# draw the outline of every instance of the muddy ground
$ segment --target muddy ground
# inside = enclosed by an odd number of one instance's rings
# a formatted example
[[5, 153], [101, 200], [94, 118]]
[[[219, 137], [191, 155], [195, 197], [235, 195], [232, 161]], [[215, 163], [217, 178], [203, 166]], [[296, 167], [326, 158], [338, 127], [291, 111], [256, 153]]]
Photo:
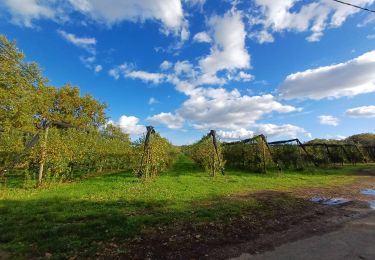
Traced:
[[[329, 232], [338, 229], [349, 221], [365, 217], [375, 213], [368, 206], [369, 196], [361, 195], [360, 191], [365, 188], [375, 188], [375, 171], [364, 171], [358, 174], [357, 180], [352, 184], [344, 187], [326, 188], [302, 189], [287, 193], [277, 192], [266, 192], [249, 194], [227, 198], [233, 200], [245, 200], [249, 198], [254, 198], [264, 204], [271, 203], [275, 213], [272, 217], [266, 216], [252, 212], [243, 212], [240, 217], [230, 219], [224, 222], [213, 222], [196, 225], [192, 223], [160, 227], [156, 230], [150, 230], [121, 246], [127, 249], [126, 254], [114, 254], [110, 247], [98, 254], [98, 258], [102, 258], [163, 259], [225, 259], [238, 256], [244, 253], [254, 254], [270, 250], [285, 243]], [[350, 203], [342, 206], [324, 206], [311, 203], [309, 199], [315, 196], [320, 196], [328, 198], [335, 197], [343, 197], [354, 200]], [[293, 198], [293, 207], [282, 207], [276, 204], [277, 198]]]

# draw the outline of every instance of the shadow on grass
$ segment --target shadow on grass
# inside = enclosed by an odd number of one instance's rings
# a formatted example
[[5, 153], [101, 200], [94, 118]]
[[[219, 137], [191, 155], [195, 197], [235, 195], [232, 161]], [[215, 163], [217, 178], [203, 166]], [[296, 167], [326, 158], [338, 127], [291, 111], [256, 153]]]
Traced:
[[175, 226], [177, 222], [182, 225], [212, 221], [221, 221], [225, 222], [232, 217], [239, 216], [246, 211], [256, 220], [261, 219], [265, 216], [274, 217], [275, 211], [282, 212], [288, 207], [292, 205], [291, 201], [295, 199], [281, 192], [268, 197], [263, 193], [249, 197], [237, 197], [229, 198], [216, 197], [209, 200], [198, 201], [188, 204], [184, 208], [178, 209], [172, 208], [169, 201], [159, 201], [147, 202], [143, 200], [98, 202], [60, 198], [47, 198], [32, 200], [4, 200], [0, 202], [0, 242], [2, 248], [16, 256], [23, 258], [45, 256], [46, 253], [50, 253], [55, 257], [67, 258], [74, 255], [78, 255], [82, 257], [93, 257], [101, 248], [97, 245], [112, 243], [123, 243], [138, 234], [143, 230], [158, 226]]

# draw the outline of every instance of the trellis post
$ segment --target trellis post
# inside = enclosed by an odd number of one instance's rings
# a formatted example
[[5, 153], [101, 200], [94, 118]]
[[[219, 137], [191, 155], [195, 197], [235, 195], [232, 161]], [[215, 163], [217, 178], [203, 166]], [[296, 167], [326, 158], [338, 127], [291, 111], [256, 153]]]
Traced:
[[[218, 161], [221, 173], [222, 173], [223, 176], [224, 174], [224, 168], [223, 168], [221, 160], [219, 155], [217, 143], [216, 132], [215, 130], [211, 130], [209, 133], [209, 136], [212, 136], [213, 143], [215, 150], [215, 151]], [[215, 166], [214, 163], [215, 165], [215, 160], [213, 160], [213, 166]], [[214, 169], [213, 171], [215, 171]]]
[[[147, 131], [145, 139], [143, 153], [141, 158], [140, 165], [138, 172], [138, 176], [140, 177], [143, 175], [145, 175], [145, 177], [149, 177], [147, 176], [149, 173], [149, 168], [148, 170], [150, 159], [150, 143], [152, 136], [155, 132], [155, 131], [153, 126], [148, 126], [146, 127]], [[146, 164], [146, 168], [144, 172], [144, 163], [145, 157], [147, 161]]]
[[39, 164], [38, 181], [38, 185], [41, 185], [43, 177], [44, 167], [46, 160], [47, 151], [48, 135], [49, 129], [49, 125], [47, 122], [43, 122], [43, 128], [44, 134], [43, 139], [41, 145], [41, 151]]

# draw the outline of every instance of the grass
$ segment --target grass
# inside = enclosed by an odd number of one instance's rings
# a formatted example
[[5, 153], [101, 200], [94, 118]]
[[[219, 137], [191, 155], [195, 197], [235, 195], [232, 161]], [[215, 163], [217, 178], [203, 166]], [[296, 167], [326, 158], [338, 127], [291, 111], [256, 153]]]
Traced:
[[87, 256], [92, 256], [97, 249], [96, 242], [124, 241], [138, 234], [145, 229], [172, 223], [218, 221], [233, 215], [241, 214], [241, 210], [268, 210], [254, 200], [236, 201], [224, 199], [226, 195], [270, 190], [277, 191], [288, 191], [298, 188], [336, 186], [348, 184], [356, 178], [350, 174], [365, 166], [349, 166], [337, 169], [317, 169], [309, 171], [261, 174], [254, 174], [236, 171], [228, 171], [225, 176], [209, 177], [198, 169], [185, 157], [181, 157], [174, 169], [153, 180], [143, 181], [136, 178], [129, 172], [99, 176], [71, 183], [66, 183], [38, 189], [25, 189], [13, 184], [6, 188], [1, 188], [0, 201], [0, 249], [7, 251], [18, 257], [43, 256], [48, 252], [58, 257], [64, 257], [78, 253]]

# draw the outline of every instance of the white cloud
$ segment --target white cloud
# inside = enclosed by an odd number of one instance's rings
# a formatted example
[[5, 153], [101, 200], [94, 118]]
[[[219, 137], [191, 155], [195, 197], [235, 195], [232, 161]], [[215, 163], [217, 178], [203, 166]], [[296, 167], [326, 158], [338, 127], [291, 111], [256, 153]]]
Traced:
[[103, 68], [102, 65], [96, 65], [94, 70], [95, 70], [96, 73], [100, 73], [98, 72], [102, 71]]
[[181, 117], [177, 115], [173, 115], [172, 113], [166, 113], [162, 112], [162, 113], [149, 117], [146, 120], [154, 124], [163, 124], [172, 129], [177, 129], [182, 127], [184, 123], [184, 119]]
[[152, 97], [151, 97], [148, 102], [149, 105], [151, 105], [159, 103], [159, 102], [156, 98]]
[[307, 137], [311, 138], [311, 134], [304, 129], [300, 127], [294, 125], [288, 124], [281, 125], [269, 124], [257, 124], [249, 130], [244, 128], [240, 128], [232, 131], [225, 131], [221, 130], [217, 131], [219, 137], [225, 140], [235, 140], [242, 139], [251, 138], [256, 135], [262, 134], [269, 138], [275, 138], [273, 137], [284, 138], [296, 138], [300, 136]]
[[338, 140], [343, 140], [347, 138], [347, 136], [339, 135], [335, 135], [337, 136], [328, 137], [329, 139]]
[[375, 39], [375, 34], [369, 34], [371, 35], [367, 35], [366, 38], [369, 39]]
[[94, 47], [96, 44], [96, 39], [92, 37], [79, 37], [71, 33], [68, 33], [62, 30], [57, 30], [58, 33], [67, 41], [78, 47], [80, 47], [86, 50], [94, 55], [96, 52], [95, 47]]
[[0, 5], [5, 5], [12, 17], [12, 22], [18, 25], [28, 27], [33, 27], [33, 20], [44, 19], [55, 19], [56, 11], [57, 10], [46, 4], [46, 1], [30, 0], [4, 0]]
[[124, 21], [141, 22], [148, 20], [157, 20], [161, 22], [167, 30], [179, 31], [183, 28], [184, 18], [182, 5], [180, 0], [165, 0], [161, 1], [147, 0], [125, 0], [127, 1], [117, 0], [106, 1], [98, 0], [68, 0], [76, 10], [91, 17], [94, 21], [102, 22], [110, 25]]
[[136, 79], [140, 79], [146, 82], [151, 82], [155, 84], [158, 84], [162, 82], [165, 77], [163, 74], [157, 73], [153, 73], [142, 71], [130, 71], [125, 73], [125, 76], [129, 78]]
[[160, 64], [160, 68], [163, 70], [167, 70], [170, 69], [173, 65], [172, 63], [166, 60], [165, 60]]
[[327, 98], [337, 98], [347, 96], [353, 96], [364, 93], [375, 92], [375, 50], [364, 54], [354, 59], [339, 64], [316, 68], [288, 75], [284, 82], [279, 86], [279, 91], [282, 97], [286, 99], [291, 99], [296, 98], [301, 99], [308, 98], [316, 100]]
[[250, 130], [248, 130], [244, 128], [239, 128], [239, 129], [231, 131], [225, 131], [221, 130], [217, 131], [217, 135], [222, 139], [224, 140], [243, 139], [251, 138], [254, 136], [254, 132]]
[[[270, 42], [273, 38], [269, 34], [273, 32], [277, 32], [280, 33], [285, 31], [304, 32], [310, 32], [310, 35], [306, 39], [309, 41], [319, 41], [325, 30], [329, 28], [340, 27], [346, 20], [350, 16], [361, 11], [359, 9], [351, 7], [332, 1], [321, 0], [304, 3], [298, 0], [286, 0], [282, 1], [264, 0], [256, 0], [255, 2], [259, 9], [252, 15], [250, 20], [252, 24], [259, 25], [263, 27], [261, 31], [254, 35], [255, 37], [260, 43], [265, 42]], [[375, 0], [352, 0], [351, 3], [362, 6], [366, 6], [372, 4]]]
[[123, 64], [111, 69], [108, 74], [118, 80], [121, 75], [126, 78], [137, 79], [139, 79], [146, 82], [150, 82], [156, 84], [158, 84], [166, 80], [166, 76], [165, 74], [157, 73], [152, 73], [138, 70], [134, 70], [134, 65], [125, 63]]
[[199, 65], [201, 69], [202, 74], [198, 80], [198, 84], [222, 84], [226, 82], [225, 79], [217, 78], [217, 72], [224, 70], [232, 71], [238, 69], [250, 68], [250, 56], [246, 49], [245, 44], [246, 33], [241, 14], [238, 12], [232, 11], [220, 16], [214, 16], [209, 19], [208, 25], [211, 29], [211, 33], [213, 37], [213, 43], [210, 54], [199, 61]]
[[238, 74], [233, 77], [234, 76], [228, 75], [230, 80], [231, 79], [236, 81], [240, 81], [247, 82], [252, 81], [255, 77], [252, 75], [243, 71], [240, 71]]
[[273, 38], [272, 34], [265, 30], [260, 30], [262, 31], [258, 31], [250, 33], [250, 38], [254, 39], [259, 43], [263, 44], [264, 43], [269, 43], [274, 42], [274, 36]]
[[305, 136], [309, 138], [311, 138], [311, 134], [304, 129], [300, 127], [294, 125], [288, 124], [279, 125], [271, 124], [258, 124], [256, 127], [256, 132], [259, 134], [263, 134], [267, 137], [290, 138], [296, 138], [299, 136]]
[[165, 0], [161, 1], [147, 0], [112, 0], [108, 1], [96, 0], [70, 0], [66, 1], [58, 0], [3, 0], [2, 3], [10, 15], [13, 22], [17, 24], [29, 27], [33, 27], [33, 21], [41, 19], [66, 20], [73, 19], [73, 12], [79, 12], [88, 17], [93, 21], [111, 26], [111, 25], [125, 21], [138, 22], [142, 22], [149, 20], [160, 22], [162, 26], [161, 31], [167, 34], [171, 32], [176, 35], [180, 34], [182, 38], [187, 38], [189, 33], [182, 6], [181, 0]]
[[143, 125], [139, 124], [139, 120], [137, 117], [131, 116], [122, 115], [119, 119], [118, 122], [114, 122], [110, 120], [108, 123], [119, 126], [123, 132], [129, 134], [134, 135], [138, 135], [142, 134], [146, 132], [146, 127]]
[[333, 116], [329, 115], [322, 115], [318, 117], [319, 119], [320, 124], [325, 125], [338, 126], [339, 123], [339, 119]]
[[348, 116], [356, 118], [375, 118], [375, 106], [371, 105], [372, 106], [363, 106], [350, 109], [346, 110], [345, 114]]
[[190, 62], [186, 61], [179, 61], [175, 63], [174, 68], [175, 73], [177, 76], [183, 74], [187, 74], [188, 76], [192, 76], [192, 74], [194, 74], [193, 66]]
[[[254, 79], [254, 76], [240, 69], [250, 68], [250, 56], [245, 47], [245, 43], [246, 33], [241, 14], [232, 10], [221, 16], [214, 16], [209, 19], [207, 24], [213, 37], [211, 49], [209, 54], [198, 60], [198, 64], [195, 65], [186, 60], [182, 61], [178, 61], [173, 65], [170, 61], [164, 60], [160, 65], [160, 69], [169, 73], [154, 73], [142, 71], [136, 71], [128, 64], [124, 64], [110, 70], [109, 74], [116, 79], [123, 75], [130, 78], [136, 78], [152, 82], [156, 84], [167, 81], [175, 85], [180, 92], [180, 87], [193, 89], [198, 86], [210, 84], [216, 84], [221, 85], [225, 84], [230, 80], [247, 82]], [[174, 71], [168, 71], [174, 66]], [[223, 72], [219, 78], [218, 74], [219, 72]]]
[[276, 101], [272, 95], [254, 96], [241, 95], [236, 89], [231, 91], [221, 88], [192, 88], [187, 85], [183, 84], [177, 86], [180, 91], [184, 91], [189, 97], [175, 113], [191, 123], [198, 129], [235, 129], [243, 127], [247, 127], [253, 124], [265, 115], [273, 112], [286, 113], [298, 110], [294, 107], [282, 104]]
[[182, 28], [180, 34], [180, 38], [182, 42], [188, 40], [190, 36], [190, 32], [188, 31], [187, 26], [186, 26]]
[[193, 39], [195, 42], [199, 42], [210, 43], [212, 41], [210, 36], [205, 32], [200, 32], [196, 34], [195, 34], [193, 38]]

